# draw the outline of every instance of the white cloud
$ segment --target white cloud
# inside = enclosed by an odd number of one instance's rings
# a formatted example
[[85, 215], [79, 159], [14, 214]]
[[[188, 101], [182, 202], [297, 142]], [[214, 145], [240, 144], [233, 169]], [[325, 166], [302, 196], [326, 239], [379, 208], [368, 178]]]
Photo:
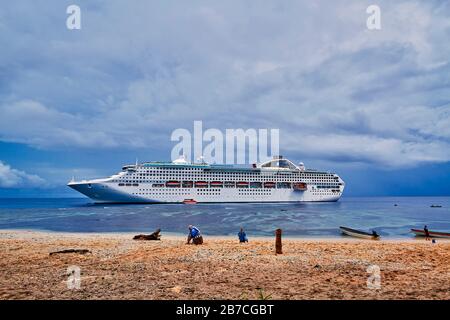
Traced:
[[27, 187], [45, 187], [47, 183], [43, 179], [36, 175], [26, 173], [26, 172], [11, 168], [10, 166], [0, 161], [0, 188], [4, 188]]

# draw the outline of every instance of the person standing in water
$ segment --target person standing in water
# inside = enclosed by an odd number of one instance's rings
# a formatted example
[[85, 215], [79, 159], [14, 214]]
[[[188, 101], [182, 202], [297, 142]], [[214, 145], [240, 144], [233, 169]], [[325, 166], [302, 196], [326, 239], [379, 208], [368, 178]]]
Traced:
[[240, 243], [243, 243], [248, 242], [248, 239], [245, 232], [243, 228], [240, 228], [240, 233], [239, 231], [238, 236]]

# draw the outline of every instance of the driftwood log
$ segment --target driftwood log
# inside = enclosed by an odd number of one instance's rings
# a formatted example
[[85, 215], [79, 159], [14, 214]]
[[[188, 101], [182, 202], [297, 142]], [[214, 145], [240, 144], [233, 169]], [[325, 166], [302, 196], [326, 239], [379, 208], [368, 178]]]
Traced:
[[156, 231], [149, 235], [142, 234], [134, 236], [133, 240], [160, 240], [161, 234], [160, 236], [161, 229], [157, 229]]
[[66, 249], [64, 250], [57, 251], [51, 252], [49, 254], [50, 256], [56, 254], [72, 253], [85, 254], [89, 253], [91, 252], [87, 249]]
[[275, 245], [276, 249], [276, 254], [282, 254], [282, 231], [281, 229], [277, 229], [275, 233], [276, 235], [276, 241]]

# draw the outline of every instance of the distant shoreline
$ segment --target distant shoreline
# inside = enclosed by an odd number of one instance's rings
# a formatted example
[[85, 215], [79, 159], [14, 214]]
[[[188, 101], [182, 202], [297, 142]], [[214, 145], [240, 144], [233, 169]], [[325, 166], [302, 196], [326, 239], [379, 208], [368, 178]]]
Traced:
[[[12, 235], [15, 237], [20, 237], [47, 236], [52, 237], [82, 238], [86, 239], [98, 237], [105, 238], [132, 239], [135, 235], [142, 234], [150, 234], [154, 230], [150, 230], [143, 232], [132, 232], [128, 231], [124, 232], [71, 232], [36, 229], [0, 229], [0, 238], [4, 235]], [[366, 240], [343, 235], [344, 236], [327, 236], [323, 237], [317, 236], [282, 236], [282, 239], [288, 241], [313, 242], [347, 242], [351, 243], [360, 242], [389, 242], [398, 243], [423, 242], [426, 240], [422, 237], [416, 237], [412, 235], [410, 238], [406, 237], [385, 237], [379, 240]], [[163, 239], [172, 240], [186, 240], [187, 234], [172, 232], [166, 232], [162, 229], [161, 234]], [[203, 233], [205, 240], [237, 240], [237, 233], [234, 235], [210, 235]], [[273, 236], [264, 236], [258, 235], [254, 236], [248, 235], [251, 241], [275, 241], [275, 231]], [[450, 242], [450, 239], [442, 238], [436, 238], [440, 242]]]

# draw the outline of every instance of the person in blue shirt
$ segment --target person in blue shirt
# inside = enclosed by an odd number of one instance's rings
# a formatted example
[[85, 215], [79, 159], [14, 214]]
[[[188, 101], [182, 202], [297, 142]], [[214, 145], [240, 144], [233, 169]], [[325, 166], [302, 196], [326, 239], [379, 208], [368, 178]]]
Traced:
[[191, 244], [190, 243], [192, 239], [193, 244], [197, 244], [195, 245], [202, 244], [203, 242], [203, 238], [198, 228], [192, 225], [190, 225], [188, 226], [189, 232], [187, 240], [187, 244]]
[[239, 233], [238, 234], [239, 239], [240, 243], [243, 243], [248, 242], [248, 239], [244, 230], [242, 229], [244, 228], [241, 228]]

